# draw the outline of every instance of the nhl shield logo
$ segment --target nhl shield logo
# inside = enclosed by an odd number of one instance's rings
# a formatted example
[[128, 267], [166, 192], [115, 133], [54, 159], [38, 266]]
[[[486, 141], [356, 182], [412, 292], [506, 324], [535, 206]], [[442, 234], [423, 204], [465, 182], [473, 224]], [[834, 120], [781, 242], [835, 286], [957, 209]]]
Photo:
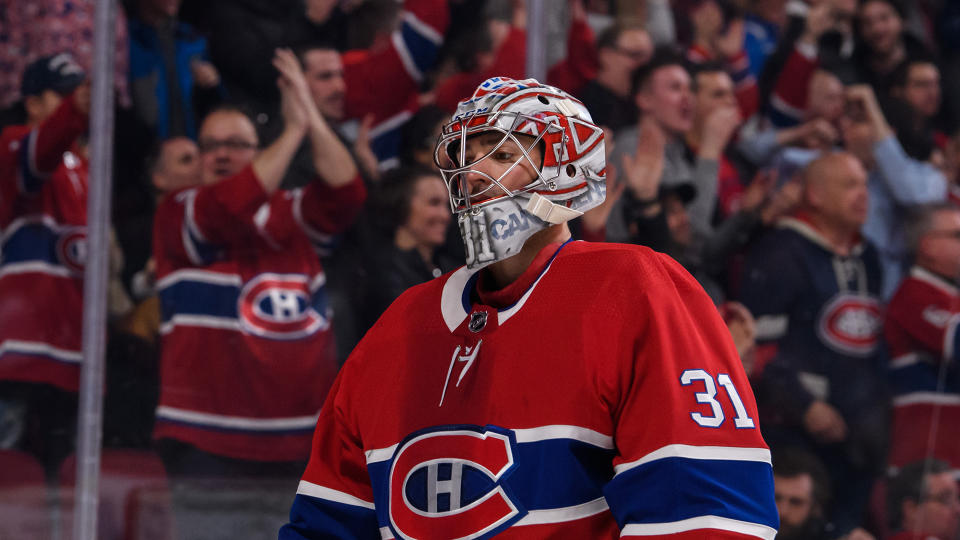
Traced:
[[460, 538], [465, 539], [488, 538], [527, 514], [512, 497], [509, 489], [504, 482], [514, 469], [514, 444], [508, 431], [491, 426], [444, 426], [415, 436], [400, 445], [395, 452], [389, 475], [389, 514], [391, 527], [397, 538], [438, 539]]
[[241, 292], [238, 301], [238, 311], [243, 329], [251, 334], [274, 339], [298, 339], [306, 337], [329, 326], [328, 319], [319, 311], [323, 310], [323, 290], [311, 291], [305, 275], [295, 275], [263, 274], [247, 283]]
[[87, 242], [85, 229], [80, 227], [70, 229], [59, 236], [57, 240], [55, 248], [58, 261], [75, 275], [83, 274], [87, 256]]
[[480, 332], [486, 325], [488, 314], [484, 311], [479, 311], [471, 313], [470, 318], [468, 325], [469, 330], [475, 333]]

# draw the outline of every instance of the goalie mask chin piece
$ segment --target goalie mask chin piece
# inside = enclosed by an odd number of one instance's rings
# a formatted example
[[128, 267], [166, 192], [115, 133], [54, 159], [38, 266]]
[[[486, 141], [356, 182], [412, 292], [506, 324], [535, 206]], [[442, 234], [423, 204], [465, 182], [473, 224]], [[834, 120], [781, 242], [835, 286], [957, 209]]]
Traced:
[[[465, 245], [467, 266], [474, 268], [502, 260], [518, 253], [527, 239], [538, 231], [567, 221], [600, 204], [605, 198], [605, 156], [602, 130], [595, 125], [583, 104], [562, 90], [528, 79], [519, 81], [501, 77], [489, 79], [479, 86], [471, 98], [460, 103], [452, 121], [444, 126], [435, 150], [434, 159], [447, 185], [452, 210], [456, 216]], [[519, 150], [519, 156], [496, 178], [488, 173], [490, 169], [484, 162], [509, 142], [511, 151]], [[468, 139], [491, 132], [502, 134], [481, 156], [471, 160], [466, 151]], [[525, 170], [533, 171], [532, 178], [524, 187], [512, 189], [505, 179], [520, 166]], [[541, 151], [539, 161], [532, 154], [536, 147]]]

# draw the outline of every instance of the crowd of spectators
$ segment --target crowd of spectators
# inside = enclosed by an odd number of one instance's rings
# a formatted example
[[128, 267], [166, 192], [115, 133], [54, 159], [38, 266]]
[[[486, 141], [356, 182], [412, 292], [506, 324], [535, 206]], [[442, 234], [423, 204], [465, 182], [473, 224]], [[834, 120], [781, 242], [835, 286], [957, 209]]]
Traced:
[[[573, 0], [548, 3], [548, 81], [582, 100], [606, 134], [608, 200], [572, 225], [577, 239], [641, 244], [672, 255], [702, 284], [724, 317], [754, 387], [764, 438], [771, 445], [782, 539], [958, 538], [960, 459], [960, 187], [960, 7], [947, 0]], [[464, 256], [434, 155], [436, 137], [459, 101], [490, 76], [524, 78], [527, 13], [525, 0], [124, 0], [117, 18], [113, 238], [104, 445], [157, 451], [172, 482], [200, 477], [271, 476], [294, 485], [307, 459], [313, 423], [338, 367], [390, 303], [406, 289], [461, 266]], [[86, 153], [93, 0], [0, 1], [0, 360], [0, 448], [27, 451], [41, 460], [51, 483], [72, 447], [78, 386], [86, 189], [89, 178]]]

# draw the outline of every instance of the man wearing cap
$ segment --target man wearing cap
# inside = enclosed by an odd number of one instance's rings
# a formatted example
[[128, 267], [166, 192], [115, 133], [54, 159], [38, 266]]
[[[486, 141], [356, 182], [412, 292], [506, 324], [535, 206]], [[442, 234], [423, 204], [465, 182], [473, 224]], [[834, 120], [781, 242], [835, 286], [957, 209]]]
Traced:
[[[78, 140], [87, 128], [90, 96], [84, 73], [67, 52], [38, 59], [25, 69], [21, 87], [28, 124], [8, 127], [0, 135], [0, 299], [0, 415], [15, 414], [14, 418], [6, 417], [0, 437], [9, 444], [37, 454], [50, 473], [71, 449], [81, 355], [82, 276], [85, 258], [86, 190], [86, 166], [83, 158], [74, 152]], [[39, 437], [26, 437], [35, 430]]]

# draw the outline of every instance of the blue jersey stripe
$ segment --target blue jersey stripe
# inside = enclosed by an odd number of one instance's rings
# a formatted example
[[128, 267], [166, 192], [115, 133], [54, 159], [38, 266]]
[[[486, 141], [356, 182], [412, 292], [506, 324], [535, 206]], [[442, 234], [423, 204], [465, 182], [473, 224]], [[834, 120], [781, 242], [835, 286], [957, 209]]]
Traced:
[[54, 265], [61, 265], [60, 261], [56, 253], [56, 245], [60, 236], [56, 231], [41, 223], [32, 223], [21, 226], [3, 245], [1, 261], [5, 264], [32, 262], [42, 262]]
[[528, 510], [559, 508], [577, 505], [603, 496], [602, 488], [613, 476], [612, 460], [615, 452], [570, 439], [552, 439], [517, 445], [517, 461], [519, 465], [508, 480], [513, 491]]
[[768, 118], [773, 126], [780, 128], [792, 127], [797, 125], [800, 122], [796, 118], [788, 113], [776, 108], [775, 106], [770, 106], [768, 109]]
[[[222, 319], [239, 319], [238, 304], [241, 288], [235, 285], [213, 283], [185, 279], [176, 282], [160, 290], [162, 322], [169, 322], [174, 316], [181, 315], [216, 317]], [[325, 287], [321, 286], [311, 294], [310, 306], [322, 317], [327, 317], [329, 306]]]
[[621, 528], [628, 523], [670, 523], [700, 516], [711, 515], [778, 528], [778, 514], [772, 497], [773, 489], [772, 469], [768, 463], [751, 461], [709, 460], [674, 457], [656, 460], [623, 472], [610, 482], [604, 491], [612, 512]]
[[222, 285], [195, 281], [183, 280], [161, 290], [159, 295], [161, 303], [162, 320], [167, 323], [174, 315], [197, 315], [227, 318], [237, 318], [237, 303], [241, 288], [233, 285]]
[[290, 514], [290, 522], [282, 527], [279, 533], [279, 540], [297, 540], [319, 538], [350, 538], [377, 539], [381, 538], [374, 510], [299, 494], [295, 497]]
[[412, 59], [421, 73], [425, 73], [432, 67], [436, 60], [439, 47], [432, 41], [418, 32], [412, 25], [407, 22], [403, 22], [401, 26], [401, 37]]
[[[371, 149], [381, 162], [399, 156], [402, 139], [402, 125], [401, 125], [385, 131], [374, 137], [370, 144]], [[327, 247], [320, 244], [315, 242], [315, 245], [322, 247]]]
[[[515, 448], [515, 468], [500, 482], [523, 510], [541, 510], [570, 507], [586, 503], [603, 496], [603, 487], [613, 476], [612, 460], [616, 451], [601, 448], [573, 439], [558, 438], [517, 444]], [[393, 460], [386, 460], [367, 464], [376, 500], [381, 501], [388, 500], [390, 468]], [[463, 493], [482, 493], [489, 489], [488, 479], [476, 475], [471, 481], [465, 474]], [[379, 507], [381, 522], [388, 523], [387, 509]]]
[[[938, 373], [940, 366], [923, 363], [918, 363], [912, 365], [890, 370], [890, 383], [894, 396], [927, 391], [938, 391]], [[952, 364], [946, 367], [948, 372], [945, 381], [945, 387], [940, 390], [949, 393], [960, 393], [960, 379], [957, 375], [957, 369]]]

